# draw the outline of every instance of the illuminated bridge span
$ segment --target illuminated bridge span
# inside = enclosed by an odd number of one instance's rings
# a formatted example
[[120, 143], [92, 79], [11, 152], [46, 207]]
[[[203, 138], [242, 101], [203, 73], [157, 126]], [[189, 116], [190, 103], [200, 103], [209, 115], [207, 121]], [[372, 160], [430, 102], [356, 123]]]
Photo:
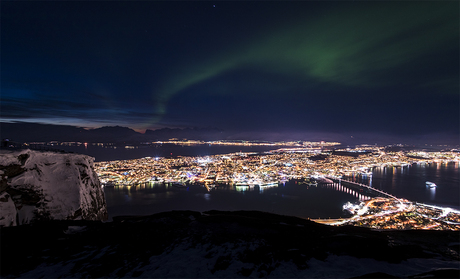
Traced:
[[398, 198], [390, 194], [380, 190], [376, 189], [364, 184], [361, 184], [359, 183], [346, 180], [342, 180], [332, 177], [325, 177], [339, 183], [345, 182], [345, 183], [349, 184], [368, 190], [368, 192], [373, 192], [377, 195], [378, 195], [401, 202]]
[[325, 183], [326, 187], [331, 189], [349, 194], [354, 196], [360, 201], [364, 201], [369, 200], [372, 198], [371, 197], [364, 194], [355, 189], [352, 189], [343, 185], [340, 183]]
[[[317, 219], [313, 220], [313, 221], [325, 224], [334, 225], [340, 225], [347, 222], [348, 220], [357, 219], [365, 219], [374, 218], [375, 216], [379, 216], [391, 214], [407, 210], [413, 210], [413, 205], [408, 206], [402, 201], [394, 196], [390, 194], [363, 184], [358, 183], [346, 180], [343, 180], [332, 177], [327, 176], [325, 177], [335, 182], [337, 182], [332, 184], [332, 185], [340, 188], [338, 189], [342, 191], [347, 188], [342, 185], [342, 182], [349, 184], [359, 189], [366, 189], [368, 193], [372, 192], [376, 195], [386, 197], [384, 198], [392, 199], [399, 202], [399, 206], [393, 210], [383, 212], [376, 215], [366, 216], [360, 216], [361, 214], [353, 216], [354, 217], [343, 219]], [[349, 193], [353, 194], [354, 190], [344, 190]], [[370, 199], [370, 197], [362, 196], [365, 199]], [[360, 195], [360, 200], [363, 200]], [[366, 205], [367, 208], [367, 202]]]

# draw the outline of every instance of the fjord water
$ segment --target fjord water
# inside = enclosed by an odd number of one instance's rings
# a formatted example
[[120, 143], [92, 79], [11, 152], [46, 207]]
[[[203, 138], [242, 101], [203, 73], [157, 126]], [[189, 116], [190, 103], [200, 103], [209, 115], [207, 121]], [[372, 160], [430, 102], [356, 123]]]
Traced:
[[[354, 202], [358, 201], [362, 194], [337, 183], [330, 185], [309, 186], [298, 181], [292, 181], [270, 188], [246, 188], [231, 186], [219, 187], [208, 192], [205, 187], [196, 185], [180, 188], [169, 185], [152, 183], [134, 187], [106, 187], [105, 191], [110, 218], [119, 215], [144, 215], [173, 210], [193, 210], [198, 211], [215, 210], [256, 210], [306, 218], [337, 218], [349, 216], [342, 209], [343, 204], [349, 201]], [[375, 168], [371, 177], [354, 176], [348, 177], [346, 179], [370, 185], [375, 188], [382, 190], [397, 197], [428, 204], [444, 206], [460, 209], [460, 189], [458, 167], [458, 163], [416, 164], [404, 167], [397, 167]], [[429, 189], [425, 185], [426, 180], [436, 183], [438, 187]]]
[[205, 156], [238, 152], [262, 152], [280, 148], [275, 146], [233, 146], [211, 145], [207, 144], [199, 145], [185, 145], [163, 144], [132, 146], [107, 146], [103, 147], [88, 144], [87, 146], [82, 145], [78, 146], [59, 146], [59, 149], [62, 149], [68, 152], [73, 152], [88, 155], [94, 157], [96, 162], [103, 161], [126, 160], [136, 159], [146, 157], [157, 157], [180, 156]]
[[[374, 168], [373, 175], [369, 177], [355, 176], [345, 177], [349, 180], [369, 185], [375, 188], [391, 194], [397, 197], [428, 204], [439, 205], [460, 209], [460, 187], [459, 162], [449, 162], [447, 163], [414, 164], [403, 167], [388, 167]], [[427, 188], [424, 183], [427, 181], [433, 182], [438, 186], [434, 188]]]
[[132, 187], [105, 187], [105, 193], [108, 206], [109, 217], [121, 215], [146, 215], [165, 211], [178, 210], [191, 210], [203, 212], [209, 210], [225, 210], [229, 211], [242, 210], [255, 210], [305, 218], [336, 218], [348, 216], [342, 209], [342, 205], [348, 201], [353, 201], [357, 199], [356, 194], [345, 188], [337, 190], [331, 185], [308, 186], [295, 181], [291, 181], [274, 187], [240, 187], [229, 185], [219, 187], [208, 192], [204, 186], [192, 185], [185, 187], [178, 187], [167, 184], [156, 184], [150, 183]]

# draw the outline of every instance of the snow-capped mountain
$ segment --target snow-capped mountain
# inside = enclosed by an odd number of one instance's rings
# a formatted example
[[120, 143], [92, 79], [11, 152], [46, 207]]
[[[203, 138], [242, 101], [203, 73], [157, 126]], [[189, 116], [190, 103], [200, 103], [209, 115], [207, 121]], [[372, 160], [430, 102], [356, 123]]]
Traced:
[[107, 209], [104, 194], [97, 176], [93, 168], [93, 158], [85, 155], [50, 152], [42, 152], [29, 150], [13, 151], [0, 151], [0, 226], [11, 226], [25, 224], [38, 220], [54, 219], [59, 220], [75, 220], [79, 219], [90, 220], [107, 220]]

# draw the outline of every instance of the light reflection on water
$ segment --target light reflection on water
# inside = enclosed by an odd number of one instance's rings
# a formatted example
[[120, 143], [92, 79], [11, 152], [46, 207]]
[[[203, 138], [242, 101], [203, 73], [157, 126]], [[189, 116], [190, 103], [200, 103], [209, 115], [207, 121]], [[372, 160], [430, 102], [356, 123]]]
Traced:
[[434, 188], [428, 188], [430, 200], [433, 201], [435, 200], [436, 194], [436, 187], [432, 187]]
[[[342, 205], [349, 201], [365, 200], [370, 197], [364, 192], [359, 192], [355, 188], [336, 183], [328, 185], [310, 186], [292, 181], [273, 187], [252, 187], [244, 186], [220, 185], [208, 192], [205, 187], [197, 185], [189, 185], [183, 188], [161, 183], [151, 183], [128, 187], [112, 187], [104, 188], [110, 217], [121, 215], [146, 215], [165, 211], [178, 210], [188, 210], [203, 211], [215, 209], [220, 210], [257, 210], [306, 218], [337, 218], [347, 216], [342, 210]], [[345, 179], [365, 184], [399, 197], [414, 201], [450, 206], [456, 208], [460, 208], [460, 181], [458, 173], [458, 163], [428, 164], [399, 167], [375, 168], [372, 176], [364, 176], [354, 175]], [[438, 188], [426, 188], [425, 181], [431, 181], [437, 184]]]
[[[434, 204], [450, 206], [456, 208], [460, 208], [460, 180], [458, 166], [458, 162], [451, 162], [447, 163], [415, 164], [403, 167], [388, 167], [374, 168], [372, 177], [370, 179], [357, 176], [358, 175], [345, 178], [356, 182], [368, 185], [396, 196], [396, 197], [403, 198], [413, 201], [424, 202]], [[439, 187], [435, 188], [425, 188], [426, 181], [434, 182]]]
[[[219, 185], [208, 192], [204, 186], [196, 185], [188, 185], [188, 187], [175, 187], [167, 183], [161, 184], [148, 183], [129, 187], [104, 187], [110, 218], [119, 215], [145, 215], [174, 210], [188, 210], [203, 211], [215, 209], [220, 210], [256, 210], [306, 218], [331, 218], [348, 217], [347, 213], [342, 210], [342, 205], [349, 201], [365, 200], [369, 198], [366, 194], [337, 183], [312, 186], [291, 181], [286, 183], [268, 187], [249, 186]], [[131, 199], [126, 199], [127, 195]]]

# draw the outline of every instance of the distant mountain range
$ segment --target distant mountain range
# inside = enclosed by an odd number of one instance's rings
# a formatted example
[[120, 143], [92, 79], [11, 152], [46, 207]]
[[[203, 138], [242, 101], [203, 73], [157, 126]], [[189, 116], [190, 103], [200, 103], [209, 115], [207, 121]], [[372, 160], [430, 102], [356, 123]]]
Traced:
[[428, 148], [432, 146], [425, 144], [458, 146], [459, 140], [459, 135], [445, 134], [411, 135], [378, 134], [366, 133], [336, 133], [330, 132], [296, 131], [292, 132], [286, 131], [229, 131], [211, 127], [203, 128], [196, 127], [184, 128], [164, 128], [153, 130], [146, 130], [144, 134], [135, 131], [127, 127], [112, 126], [90, 129], [67, 125], [59, 125], [19, 122], [12, 123], [0, 122], [0, 140], [5, 139], [18, 143], [31, 142], [47, 142], [52, 141], [69, 142], [76, 142], [129, 143], [134, 144], [142, 142], [161, 141], [173, 138], [210, 141], [211, 140], [247, 140], [270, 141], [333, 141], [340, 142], [345, 145], [365, 144], [388, 144], [403, 143]]
[[227, 136], [224, 133], [224, 131], [216, 128], [199, 128], [193, 127], [195, 128], [186, 128], [182, 129], [176, 128], [173, 129], [169, 128], [164, 128], [155, 130], [151, 130], [147, 129], [144, 135], [149, 138], [154, 138], [159, 140], [175, 138], [181, 139], [182, 138], [201, 140], [216, 140], [223, 139]]
[[13, 142], [40, 142], [59, 141], [63, 142], [68, 141], [93, 142], [139, 142], [163, 140], [167, 140], [171, 138], [183, 139], [183, 138], [199, 140], [215, 140], [224, 138], [223, 131], [216, 128], [186, 128], [182, 129], [176, 128], [165, 128], [154, 130], [148, 130], [143, 134], [126, 127], [116, 126], [108, 126], [89, 130], [79, 127], [67, 125], [58, 125], [31, 123], [20, 122], [18, 123], [10, 123], [0, 122], [0, 127], [1, 139], [8, 139]]

